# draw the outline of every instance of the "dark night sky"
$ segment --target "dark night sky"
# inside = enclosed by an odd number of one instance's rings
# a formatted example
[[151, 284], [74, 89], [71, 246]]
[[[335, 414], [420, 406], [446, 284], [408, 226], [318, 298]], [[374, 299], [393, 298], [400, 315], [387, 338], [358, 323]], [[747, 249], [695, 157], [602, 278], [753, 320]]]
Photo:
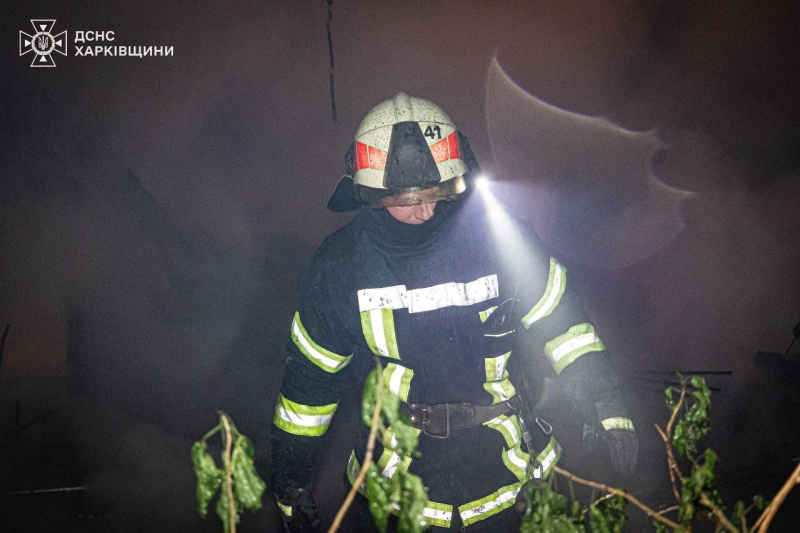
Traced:
[[[662, 182], [698, 193], [683, 209], [684, 231], [639, 263], [614, 269], [582, 259], [574, 266], [592, 315], [621, 370], [697, 368], [733, 369], [719, 430], [763, 432], [776, 425], [772, 417], [741, 416], [740, 396], [763, 382], [751, 364], [756, 350], [784, 351], [800, 313], [800, 146], [799, 53], [796, 9], [791, 2], [604, 2], [578, 8], [566, 2], [429, 2], [335, 2], [333, 25], [338, 122], [331, 121], [325, 2], [57, 2], [17, 3], [4, 8], [0, 48], [0, 321], [14, 323], [0, 373], [0, 433], [8, 427], [17, 380], [64, 374], [67, 349], [79, 354], [79, 406], [87, 397], [101, 398], [103, 407], [85, 407], [69, 426], [86, 479], [100, 489], [90, 503], [136, 501], [139, 505], [111, 505], [105, 516], [161, 528], [165, 515], [195, 531], [187, 443], [213, 424], [214, 409], [224, 407], [263, 447], [280, 376], [297, 274], [322, 238], [348, 219], [325, 211], [324, 204], [343, 169], [343, 155], [361, 118], [373, 105], [402, 91], [436, 101], [468, 136], [485, 171], [502, 181], [503, 164], [493, 160], [485, 110], [487, 72], [493, 55], [520, 86], [548, 102], [576, 112], [602, 116], [633, 130], [656, 130], [668, 148], [653, 165]], [[18, 30], [30, 31], [30, 18], [56, 18], [56, 31], [113, 30], [119, 45], [174, 45], [174, 58], [87, 58], [55, 56], [56, 69], [32, 69], [17, 48]], [[546, 237], [552, 218], [537, 196], [537, 182], [516, 180], [515, 213], [536, 221]], [[162, 496], [180, 494], [181, 511], [166, 511]], [[326, 469], [326, 486], [338, 485], [341, 463]], [[732, 449], [732, 465], [745, 466], [759, 462]], [[758, 400], [763, 411], [786, 404], [769, 396]], [[144, 490], [121, 489], [118, 480], [127, 477]], [[334, 447], [333, 460], [346, 458], [346, 443]], [[4, 480], [3, 489], [19, 488], [21, 477]], [[780, 394], [797, 401], [796, 383]], [[556, 248], [570, 250], [570, 242], [549, 242]], [[155, 509], [147, 520], [136, 510]]]

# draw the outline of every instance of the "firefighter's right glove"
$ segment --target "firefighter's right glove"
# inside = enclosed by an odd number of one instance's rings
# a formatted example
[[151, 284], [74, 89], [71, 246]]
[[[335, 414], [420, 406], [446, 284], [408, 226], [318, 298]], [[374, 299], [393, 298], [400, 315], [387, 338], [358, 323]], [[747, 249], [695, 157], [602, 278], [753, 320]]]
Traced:
[[283, 517], [284, 529], [289, 533], [313, 533], [322, 532], [317, 506], [312, 493], [308, 488], [289, 488], [282, 497], [276, 496], [277, 503]]
[[[598, 416], [599, 426], [599, 436], [608, 444], [611, 467], [614, 472], [624, 477], [631, 475], [635, 469], [638, 453], [638, 442], [633, 424], [619, 401], [613, 400], [594, 404]], [[584, 438], [585, 443], [587, 435], [585, 431]]]

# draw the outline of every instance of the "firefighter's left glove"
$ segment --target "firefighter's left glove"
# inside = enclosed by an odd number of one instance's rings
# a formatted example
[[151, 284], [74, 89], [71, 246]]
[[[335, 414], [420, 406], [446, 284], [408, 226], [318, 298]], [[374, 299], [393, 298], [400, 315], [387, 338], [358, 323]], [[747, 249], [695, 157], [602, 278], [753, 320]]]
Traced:
[[616, 400], [599, 402], [594, 405], [598, 416], [600, 437], [607, 443], [609, 450], [611, 467], [614, 472], [624, 477], [631, 475], [635, 470], [638, 453], [638, 442], [633, 424], [620, 402]]
[[276, 495], [276, 499], [283, 518], [284, 528], [288, 533], [313, 533], [322, 532], [317, 506], [312, 493], [308, 488], [290, 488], [281, 496]]

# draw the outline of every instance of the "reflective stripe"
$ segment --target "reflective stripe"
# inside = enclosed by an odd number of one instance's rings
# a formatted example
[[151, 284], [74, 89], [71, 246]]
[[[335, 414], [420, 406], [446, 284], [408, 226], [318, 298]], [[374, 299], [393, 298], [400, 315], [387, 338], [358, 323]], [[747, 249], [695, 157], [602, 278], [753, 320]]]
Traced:
[[310, 406], [296, 403], [279, 394], [273, 423], [278, 427], [289, 433], [302, 436], [320, 436], [325, 433], [336, 410], [338, 404], [332, 404], [321, 406]]
[[405, 295], [407, 290], [405, 285], [399, 285], [390, 287], [363, 289], [358, 291], [359, 311], [363, 312], [366, 311], [382, 309], [401, 309], [407, 307], [405, 301]]
[[481, 499], [463, 505], [458, 508], [464, 527], [490, 517], [510, 507], [515, 503], [515, 499], [524, 482], [523, 480], [518, 482], [501, 488], [489, 495]]
[[451, 282], [427, 288], [410, 290], [407, 294], [409, 313], [423, 312], [451, 306], [467, 306], [482, 302], [499, 296], [497, 276], [493, 274], [475, 280], [466, 284]]
[[307, 358], [319, 367], [328, 372], [335, 373], [349, 365], [353, 355], [343, 356], [334, 353], [320, 346], [311, 339], [301, 322], [299, 312], [296, 311], [292, 325], [291, 337], [297, 347]]
[[395, 395], [399, 397], [402, 402], [407, 402], [412, 378], [414, 374], [413, 370], [398, 364], [392, 363], [388, 363], [383, 372], [384, 380], [391, 392]]
[[412, 458], [409, 456], [402, 457], [398, 453], [386, 447], [377, 463], [377, 466], [383, 476], [390, 479], [392, 478], [397, 470], [407, 471], [410, 465]]
[[521, 430], [516, 415], [501, 415], [483, 424], [486, 426], [496, 430], [502, 434], [506, 442], [506, 445], [510, 448], [514, 447], [520, 440]]
[[566, 287], [566, 269], [551, 257], [548, 281], [544, 294], [529, 312], [529, 313], [522, 318], [523, 325], [528, 329], [535, 322], [551, 314], [558, 305]]
[[516, 395], [516, 391], [510, 380], [508, 379], [509, 375], [506, 369], [508, 360], [511, 354], [510, 350], [508, 353], [500, 356], [485, 359], [485, 371], [486, 381], [483, 388], [492, 396], [493, 400], [492, 405], [508, 400]]
[[[452, 505], [428, 501], [423, 511], [423, 516], [427, 518], [426, 522], [430, 525], [440, 527], [449, 528], [452, 518]], [[349, 483], [353, 485], [361, 469], [361, 466], [355, 455], [355, 451], [352, 451], [348, 463], [346, 472]], [[366, 483], [362, 481], [359, 491], [362, 495], [366, 495]], [[391, 513], [396, 515], [399, 510], [399, 506], [394, 503]]]
[[429, 501], [423, 511], [423, 516], [428, 519], [425, 521], [430, 525], [449, 529], [452, 518], [452, 505], [438, 503]]
[[622, 429], [634, 431], [634, 427], [632, 422], [630, 419], [623, 417], [611, 417], [613, 418], [608, 418], [601, 421], [601, 425], [607, 430], [616, 429]]
[[562, 453], [562, 449], [555, 439], [555, 438], [551, 436], [550, 441], [543, 451], [538, 454], [536, 458], [536, 467], [532, 474], [532, 478], [543, 479], [551, 474], [552, 468], [558, 461]]
[[[352, 487], [361, 470], [361, 466], [359, 462], [356, 457], [354, 449], [351, 453], [346, 470], [347, 477], [349, 482]], [[366, 485], [363, 479], [359, 488], [359, 492], [362, 494], [366, 494]]]
[[479, 312], [479, 317], [482, 323], [485, 323], [489, 316], [496, 310], [498, 306], [494, 306], [482, 311]]
[[507, 450], [503, 450], [503, 461], [507, 468], [520, 480], [527, 479], [527, 474], [530, 464], [530, 455], [521, 450], [522, 443], [517, 443], [515, 446]]
[[292, 517], [292, 507], [288, 505], [286, 505], [277, 500], [276, 501], [276, 502], [281, 512], [285, 517], [290, 518]]
[[363, 311], [360, 313], [363, 332], [368, 345], [371, 351], [377, 355], [387, 357], [394, 359], [400, 359], [398, 351], [394, 323], [393, 311], [390, 309], [375, 309], [368, 311]]
[[587, 323], [574, 326], [565, 333], [557, 337], [545, 344], [544, 351], [550, 360], [557, 374], [561, 374], [561, 371], [578, 358], [586, 353], [605, 350], [605, 346], [596, 334], [592, 325]]
[[496, 274], [492, 274], [467, 283], [450, 282], [425, 288], [407, 290], [405, 285], [380, 288], [363, 289], [358, 291], [359, 310], [362, 312], [375, 310], [407, 308], [409, 313], [425, 312], [451, 306], [466, 306], [476, 304], [499, 296], [498, 282]]

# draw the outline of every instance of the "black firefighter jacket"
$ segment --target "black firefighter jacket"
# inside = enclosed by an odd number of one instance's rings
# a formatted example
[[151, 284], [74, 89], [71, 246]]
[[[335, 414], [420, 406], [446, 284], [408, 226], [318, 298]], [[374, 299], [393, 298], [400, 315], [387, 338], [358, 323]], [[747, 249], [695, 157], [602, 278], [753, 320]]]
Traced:
[[[546, 252], [527, 222], [488, 211], [481, 196], [474, 193], [459, 201], [438, 203], [434, 218], [419, 227], [397, 222], [385, 211], [364, 207], [352, 221], [325, 239], [300, 281], [299, 307], [292, 323], [290, 351], [271, 431], [276, 491], [282, 486], [307, 486], [321, 442], [335, 412], [340, 395], [354, 367], [371, 368], [373, 355], [383, 358], [385, 385], [404, 402], [429, 404], [467, 402], [483, 405], [497, 404], [514, 397], [518, 358], [530, 356], [531, 348], [542, 350], [558, 375], [574, 380], [578, 407], [587, 412], [600, 395], [614, 395], [614, 379], [604, 347], [571, 286], [566, 268]], [[420, 457], [401, 457], [389, 446], [377, 442], [374, 458], [385, 477], [403, 468], [422, 477], [430, 500], [424, 514], [435, 527], [480, 525], [482, 530], [509, 513], [521, 486], [530, 476], [546, 476], [557, 458], [558, 444], [545, 441], [536, 452], [542, 469], [533, 473], [516, 414], [507, 413], [481, 425], [455, 431], [446, 440], [420, 435]], [[512, 298], [515, 319], [504, 332], [485, 328], [493, 310]], [[363, 458], [368, 428], [363, 428], [347, 469], [351, 483]]]

